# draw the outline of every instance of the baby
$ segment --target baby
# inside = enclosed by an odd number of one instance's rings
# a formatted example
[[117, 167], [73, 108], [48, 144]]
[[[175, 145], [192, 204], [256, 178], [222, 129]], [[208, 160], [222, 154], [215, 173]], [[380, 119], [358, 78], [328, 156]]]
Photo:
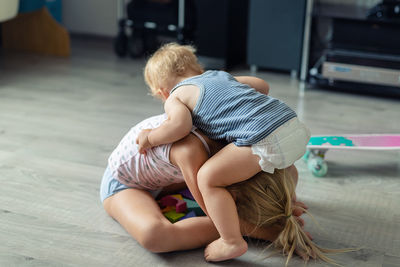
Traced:
[[[240, 232], [239, 219], [234, 200], [225, 187], [248, 179], [261, 171], [272, 173], [277, 169], [284, 169], [289, 167], [305, 153], [310, 134], [306, 126], [298, 120], [295, 112], [283, 102], [264, 94], [267, 89], [263, 80], [253, 77], [234, 77], [223, 71], [210, 71], [204, 72], [195, 55], [192, 47], [171, 43], [163, 46], [150, 58], [145, 67], [145, 79], [153, 94], [165, 101], [164, 107], [168, 119], [157, 128], [142, 130], [137, 139], [140, 153], [146, 153], [146, 149], [163, 144], [172, 143], [188, 135], [194, 125], [210, 138], [230, 143], [202, 165], [197, 175], [197, 183], [207, 212], [221, 237], [208, 245], [205, 251], [205, 258], [209, 261], [221, 261], [237, 257], [245, 253], [248, 247]], [[281, 216], [290, 217], [292, 211], [286, 210]]]
[[[123, 228], [146, 249], [156, 253], [192, 249], [202, 247], [219, 238], [219, 235], [209, 217], [205, 216], [195, 217], [179, 221], [173, 224], [164, 217], [154, 197], [159, 193], [169, 194], [181, 189], [184, 181], [192, 190], [197, 186], [195, 182], [197, 171], [208, 158], [222, 148], [222, 145], [211, 140], [194, 128], [185, 138], [174, 143], [158, 146], [147, 150], [147, 154], [139, 154], [137, 145], [134, 141], [141, 129], [158, 127], [166, 118], [164, 114], [146, 119], [131, 128], [118, 144], [110, 156], [107, 167], [102, 180], [100, 194], [104, 208], [110, 216], [120, 223]], [[307, 207], [295, 199], [295, 189], [298, 175], [295, 168], [289, 168], [282, 170], [277, 170], [272, 174], [261, 172], [247, 180], [228, 186], [227, 189], [234, 198], [240, 220], [241, 234], [247, 236], [270, 241], [287, 256], [287, 264], [294, 253], [299, 254], [305, 261], [311, 257], [329, 262], [333, 262], [323, 254], [327, 252], [340, 252], [321, 248], [314, 244], [311, 237], [303, 228], [304, 222], [300, 217]], [[288, 210], [292, 212], [292, 216], [283, 216]]]

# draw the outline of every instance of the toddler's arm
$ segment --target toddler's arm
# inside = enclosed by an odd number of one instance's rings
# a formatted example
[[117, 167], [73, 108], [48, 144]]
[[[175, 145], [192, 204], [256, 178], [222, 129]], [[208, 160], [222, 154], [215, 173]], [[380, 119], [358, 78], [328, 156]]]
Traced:
[[168, 116], [167, 120], [163, 122], [160, 126], [156, 128], [151, 130], [147, 129], [140, 132], [136, 141], [139, 146], [139, 152], [144, 154], [146, 149], [163, 144], [171, 143], [179, 140], [189, 134], [192, 127], [192, 119], [190, 111], [185, 104], [181, 102], [178, 98], [174, 96], [169, 96], [165, 103], [164, 108]]
[[255, 89], [261, 93], [268, 95], [269, 91], [269, 84], [262, 79], [256, 77], [250, 76], [236, 76], [235, 78], [238, 82], [249, 85], [251, 87]]

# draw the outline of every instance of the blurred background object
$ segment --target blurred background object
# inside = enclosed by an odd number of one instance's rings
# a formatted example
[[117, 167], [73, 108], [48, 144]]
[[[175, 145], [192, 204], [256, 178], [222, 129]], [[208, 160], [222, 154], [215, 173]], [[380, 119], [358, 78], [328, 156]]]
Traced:
[[19, 0], [0, 0], [0, 22], [2, 22], [10, 19], [16, 16], [17, 14], [19, 2]]
[[193, 33], [195, 29], [196, 17], [194, 14], [194, 4], [193, 0], [131, 0], [125, 7], [125, 1], [119, 0], [118, 5], [119, 12], [118, 17], [118, 34], [114, 41], [114, 51], [119, 57], [123, 57], [128, 54], [134, 58], [139, 57], [146, 53], [151, 53], [157, 49], [161, 43], [160, 36], [166, 37], [170, 37], [169, 41], [176, 41], [182, 44], [193, 42]]
[[[67, 57], [70, 53], [70, 40], [68, 31], [60, 24], [62, 20], [62, 0], [20, 0], [19, 5], [19, 13], [15, 18], [2, 23], [2, 45], [5, 50], [29, 52], [42, 54]], [[19, 4], [14, 1], [14, 11], [15, 5]]]
[[249, 0], [221, 0], [217, 1], [207, 0], [132, 0], [128, 2], [121, 0], [118, 3], [118, 33], [114, 41], [114, 51], [118, 56], [123, 57], [128, 54], [134, 58], [150, 54], [163, 43], [173, 41], [183, 44], [192, 44], [196, 47], [200, 62], [208, 69], [215, 68], [226, 69], [246, 62], [247, 31]]

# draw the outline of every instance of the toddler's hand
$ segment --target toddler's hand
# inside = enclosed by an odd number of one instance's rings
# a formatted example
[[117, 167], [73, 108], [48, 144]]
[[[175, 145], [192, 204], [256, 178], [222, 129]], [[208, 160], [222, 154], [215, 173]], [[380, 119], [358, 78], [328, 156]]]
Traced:
[[146, 153], [146, 149], [153, 147], [149, 141], [148, 137], [149, 133], [150, 135], [151, 129], [143, 129], [139, 134], [136, 140], [136, 144], [138, 144], [139, 153], [144, 154]]

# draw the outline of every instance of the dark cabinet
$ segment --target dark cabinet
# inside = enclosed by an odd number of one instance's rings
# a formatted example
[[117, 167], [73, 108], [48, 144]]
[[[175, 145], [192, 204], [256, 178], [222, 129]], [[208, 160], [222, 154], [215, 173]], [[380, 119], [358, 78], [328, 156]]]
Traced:
[[195, 3], [197, 19], [196, 30], [194, 36], [194, 42], [198, 50], [197, 54], [201, 63], [207, 68], [212, 69], [229, 68], [238, 64], [246, 64], [246, 58], [247, 33], [248, 23], [248, 0], [196, 0]]
[[254, 68], [259, 67], [276, 70], [291, 71], [298, 74], [300, 69], [302, 52], [303, 35], [306, 7], [306, 0], [251, 0], [249, 8], [249, 22], [247, 56], [247, 63]]

